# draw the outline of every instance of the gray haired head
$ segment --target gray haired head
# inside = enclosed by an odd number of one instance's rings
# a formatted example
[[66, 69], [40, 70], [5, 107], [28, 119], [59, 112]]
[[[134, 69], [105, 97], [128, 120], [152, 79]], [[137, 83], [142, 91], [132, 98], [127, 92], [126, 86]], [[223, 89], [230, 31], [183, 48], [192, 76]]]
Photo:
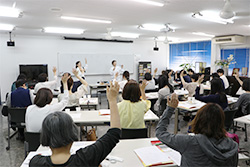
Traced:
[[78, 133], [77, 128], [72, 119], [68, 114], [61, 112], [56, 112], [49, 114], [44, 120], [42, 125], [41, 138], [41, 144], [44, 146], [48, 146], [52, 148], [57, 148], [61, 147], [66, 146], [71, 143], [78, 140]]

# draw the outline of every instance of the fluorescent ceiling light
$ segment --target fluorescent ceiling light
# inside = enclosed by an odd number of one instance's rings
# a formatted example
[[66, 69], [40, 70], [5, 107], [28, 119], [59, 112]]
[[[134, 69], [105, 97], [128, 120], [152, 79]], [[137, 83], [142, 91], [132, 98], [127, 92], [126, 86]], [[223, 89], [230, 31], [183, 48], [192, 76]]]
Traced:
[[4, 24], [0, 24], [0, 30], [7, 31], [12, 31], [14, 29], [14, 25]]
[[166, 28], [165, 25], [150, 24], [142, 24], [144, 25], [140, 25], [138, 28], [143, 30], [156, 31], [160, 31], [165, 28]]
[[61, 16], [61, 19], [72, 20], [80, 21], [91, 22], [100, 23], [104, 23], [108, 24], [113, 23], [111, 21], [107, 20], [92, 19], [86, 18], [73, 17], [65, 16]]
[[197, 35], [210, 37], [214, 37], [215, 35], [208, 34], [201, 32], [194, 32], [191, 34]]
[[85, 31], [82, 29], [78, 29], [68, 28], [52, 27], [46, 27], [42, 30], [46, 33], [51, 33], [66, 34], [81, 34]]
[[212, 14], [214, 13], [202, 13], [202, 14], [199, 12], [195, 13], [192, 15], [192, 17], [208, 21], [222, 24], [234, 23], [234, 21], [232, 20], [227, 19], [226, 21], [226, 19], [222, 19], [218, 17], [219, 16]]
[[126, 38], [138, 38], [139, 36], [139, 34], [130, 33], [120, 32], [111, 32], [111, 36], [116, 36]]
[[161, 7], [164, 6], [164, 3], [157, 2], [152, 0], [131, 0], [133, 1], [146, 4], [151, 5], [157, 6]]
[[0, 7], [0, 16], [5, 17], [11, 17], [18, 18], [20, 15], [21, 17], [21, 13], [18, 9], [9, 7]]

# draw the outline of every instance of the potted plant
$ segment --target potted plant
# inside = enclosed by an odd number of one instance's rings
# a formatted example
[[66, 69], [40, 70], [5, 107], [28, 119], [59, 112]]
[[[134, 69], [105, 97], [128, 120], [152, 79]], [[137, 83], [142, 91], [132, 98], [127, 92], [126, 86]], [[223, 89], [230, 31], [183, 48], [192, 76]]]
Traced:
[[194, 67], [191, 63], [184, 63], [179, 66], [180, 67], [184, 68], [182, 69], [186, 71], [191, 68]]
[[236, 62], [233, 55], [231, 54], [230, 54], [227, 59], [224, 59], [215, 61], [215, 63], [216, 65], [221, 67], [224, 71], [224, 74], [227, 75], [228, 75], [228, 69], [230, 64], [236, 64]]

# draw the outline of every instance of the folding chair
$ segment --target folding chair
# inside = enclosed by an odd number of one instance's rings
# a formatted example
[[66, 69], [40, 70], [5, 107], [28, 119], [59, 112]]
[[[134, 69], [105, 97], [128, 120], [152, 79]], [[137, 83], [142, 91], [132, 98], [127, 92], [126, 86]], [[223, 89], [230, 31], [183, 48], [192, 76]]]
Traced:
[[40, 133], [30, 132], [26, 132], [24, 133], [25, 139], [24, 145], [25, 151], [25, 157], [27, 156], [28, 152], [32, 151], [36, 151], [38, 148], [40, 144]]
[[10, 135], [10, 129], [13, 128], [25, 128], [25, 120], [26, 108], [8, 108], [8, 138], [7, 136], [8, 143], [8, 147], [7, 145], [6, 150], [9, 150], [10, 148], [10, 139], [14, 137], [17, 133], [19, 131], [15, 131], [14, 134]]
[[228, 108], [227, 107], [224, 111], [225, 117], [225, 121], [224, 123], [226, 131], [229, 131], [232, 127], [232, 125], [234, 130], [233, 118], [234, 119], [235, 114], [238, 110], [238, 108], [232, 109], [232, 110]]

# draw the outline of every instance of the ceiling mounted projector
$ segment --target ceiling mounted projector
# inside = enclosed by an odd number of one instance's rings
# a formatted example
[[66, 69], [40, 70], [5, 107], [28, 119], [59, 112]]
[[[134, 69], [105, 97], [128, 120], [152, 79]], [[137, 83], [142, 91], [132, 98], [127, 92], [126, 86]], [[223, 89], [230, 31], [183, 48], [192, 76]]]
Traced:
[[226, 1], [224, 6], [220, 13], [220, 17], [224, 19], [229, 19], [234, 17], [235, 15], [234, 11], [232, 9], [230, 2], [230, 0], [224, 0]]

